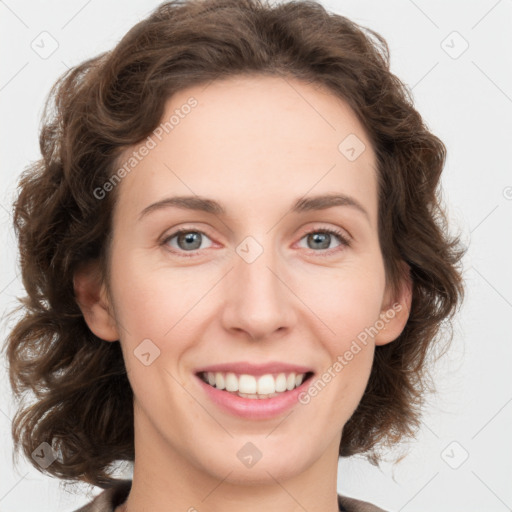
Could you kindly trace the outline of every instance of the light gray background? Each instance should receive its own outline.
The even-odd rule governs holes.
[[[454,230],[461,230],[470,249],[464,262],[468,296],[456,322],[452,349],[436,369],[438,393],[430,402],[418,440],[402,448],[410,451],[399,465],[383,464],[380,471],[359,458],[340,461],[338,492],[371,501],[390,511],[450,511],[455,510],[500,512],[512,509],[512,443],[509,432],[512,421],[512,386],[510,375],[512,348],[509,320],[512,313],[512,274],[510,270],[512,237],[512,172],[510,153],[512,138],[512,30],[512,1],[368,0],[323,0],[325,6],[381,33],[390,45],[393,71],[412,88],[416,105],[429,126],[448,146],[448,158],[443,178],[444,193]],[[0,25],[2,72],[0,76],[1,156],[0,235],[0,307],[3,312],[11,309],[23,291],[16,261],[16,250],[10,214],[16,180],[25,165],[39,157],[38,128],[43,102],[52,84],[67,68],[112,47],[129,28],[159,4],[155,1],[49,0],[42,2],[0,0]],[[14,409],[3,359],[0,368],[0,512],[70,511],[85,503],[100,490],[80,486],[81,494],[62,489],[58,480],[43,476],[27,463],[13,469],[10,424]],[[46,31],[59,43],[55,53],[43,59],[30,45],[51,49],[51,40],[41,32]],[[3,320],[1,328],[2,343],[8,328]]]

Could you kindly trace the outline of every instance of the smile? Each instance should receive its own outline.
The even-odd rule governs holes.
[[[294,373],[264,374],[258,377],[248,374],[235,374],[231,372],[199,372],[195,374],[197,382],[203,391],[205,398],[221,411],[230,415],[251,420],[263,420],[278,417],[297,405],[305,406],[299,401],[300,394],[305,392],[312,382],[313,372],[301,373]],[[244,394],[244,389],[251,392]]]
[[[256,376],[248,374],[238,374],[231,372],[200,372],[199,376],[204,382],[217,389],[232,393],[240,397],[251,399],[266,399],[275,397],[281,394],[299,387],[302,383],[313,375],[312,372],[298,373],[293,372],[287,373],[265,374],[261,376]]]

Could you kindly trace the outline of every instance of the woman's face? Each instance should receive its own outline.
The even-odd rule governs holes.
[[[127,164],[118,187],[119,201],[114,212],[110,286],[113,323],[99,310],[86,318],[92,330],[105,340],[120,340],[134,399],[137,459],[162,472],[172,460],[213,478],[245,482],[282,480],[307,471],[316,464],[336,468],[342,429],[360,401],[369,377],[375,345],[393,341],[405,326],[407,304],[392,308],[401,297],[392,297],[386,289],[383,261],[378,239],[377,175],[375,154],[357,118],[344,102],[317,86],[290,79],[255,76],[225,80],[183,90],[168,101],[162,125],[144,143],[126,151],[117,168]],[[204,368],[238,363],[277,364],[275,368],[234,368],[249,386],[266,373],[284,373],[288,384],[290,371],[284,365],[296,365],[314,374],[286,405],[268,413],[272,399],[241,398],[204,384],[196,372]],[[313,199],[327,194],[346,197],[332,203]],[[190,199],[179,202],[156,203],[184,196]],[[215,400],[222,393],[225,404]]]

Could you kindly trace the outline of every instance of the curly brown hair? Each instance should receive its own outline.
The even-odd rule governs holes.
[[[464,295],[460,265],[464,251],[458,237],[450,235],[438,185],[447,154],[444,144],[430,132],[414,107],[409,89],[390,71],[388,46],[381,35],[311,1],[294,1],[271,6],[264,0],[179,0],[163,3],[143,21],[136,24],[112,50],[90,59],[64,73],[54,85],[46,101],[40,138],[41,159],[25,169],[20,178],[13,216],[19,247],[23,285],[27,293],[16,310],[23,313],[10,333],[4,349],[8,358],[10,383],[17,398],[30,392],[37,398],[30,405],[19,406],[11,428],[16,452],[21,449],[37,470],[66,480],[81,481],[105,488],[112,485],[111,463],[134,460],[133,397],[119,343],[106,343],[90,332],[74,295],[73,276],[79,265],[93,261],[100,262],[102,282],[109,283],[109,254],[113,212],[117,195],[115,188],[101,201],[93,193],[112,176],[123,150],[146,139],[160,123],[166,102],[176,91],[224,77],[253,73],[294,78],[323,85],[347,102],[362,123],[372,143],[378,162],[379,208],[379,237],[388,283],[397,291],[404,261],[409,265],[413,288],[410,316],[404,329],[395,342],[376,347],[370,378],[361,402],[344,427],[339,453],[343,458],[361,452],[375,465],[381,460],[377,448],[388,447],[417,432],[426,393],[433,388],[428,361],[453,338],[451,319]],[[44,441],[60,456],[44,470],[30,455]]]

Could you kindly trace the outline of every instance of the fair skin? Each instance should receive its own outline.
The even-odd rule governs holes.
[[[386,287],[383,260],[379,245],[376,158],[360,122],[345,103],[320,87],[287,78],[254,76],[233,78],[180,91],[166,103],[165,121],[193,95],[199,104],[143,158],[118,186],[119,201],[114,212],[110,292],[95,280],[90,266],[75,274],[75,291],[90,330],[107,342],[120,342],[134,396],[135,456],[132,489],[125,504],[115,511],[179,512],[196,509],[202,512],[261,512],[337,512],[337,467],[342,428],[359,404],[369,377],[375,346],[393,342],[404,328],[410,307],[411,283],[404,281],[397,295]],[[402,308],[307,405],[299,404],[277,418],[252,421],[226,413],[206,398],[192,370],[202,365],[239,361],[280,361],[312,367],[317,378],[348,350],[354,338],[398,302]],[[208,197],[222,204],[225,215],[170,207],[157,209],[139,219],[142,209],[164,198],[183,195]],[[358,202],[367,213],[348,205],[301,212],[290,212],[296,199],[331,193],[345,194]],[[358,158],[351,162],[337,148],[348,134],[355,134],[367,147]],[[247,236],[255,238],[264,252],[249,264],[235,250]],[[133,352],[147,338],[159,348],[161,355],[146,367]],[[249,441],[263,454],[253,467],[245,467],[236,454]],[[306,233],[325,233],[324,229],[337,229],[352,243],[345,247],[335,235],[328,235],[324,246]],[[191,247],[177,236],[163,243],[179,227],[198,234],[200,243]]]

